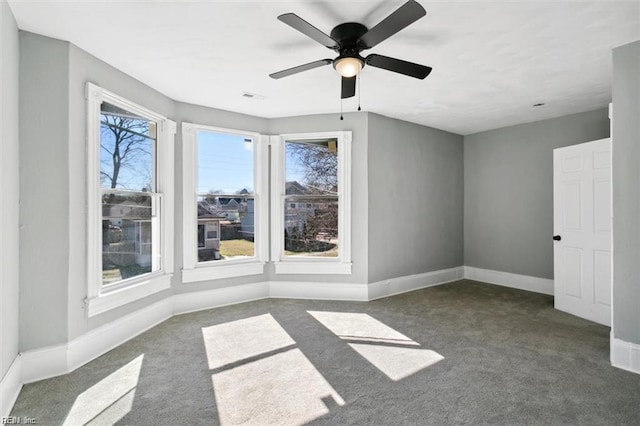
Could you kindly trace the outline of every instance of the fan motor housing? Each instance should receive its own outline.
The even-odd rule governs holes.
[[[339,50],[341,55],[348,52],[357,54],[363,48],[358,45],[358,40],[368,31],[367,27],[359,23],[351,22],[347,22],[334,27],[330,34],[331,38],[339,42]]]

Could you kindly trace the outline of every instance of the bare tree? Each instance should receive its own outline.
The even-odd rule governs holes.
[[[143,182],[140,188],[133,188],[137,190],[148,189],[151,184],[153,171],[151,164],[147,164],[151,157],[151,148],[149,130],[149,121],[117,114],[103,114],[101,116],[101,148],[102,152],[101,159],[101,180],[109,185],[112,190],[129,182],[123,182],[123,170],[127,170],[129,174],[128,178],[139,177]],[[141,163],[146,164],[142,167],[138,167]]]
[[[287,150],[303,169],[304,184],[312,190],[330,191],[334,193],[337,189],[337,178],[338,160],[337,153],[329,151],[326,145],[299,143],[288,143]]]
[[[313,211],[301,214],[299,220],[303,221],[302,229],[289,237],[297,240],[303,245],[305,252],[326,251],[332,246],[326,242],[321,242],[320,235],[328,239],[337,236],[338,224],[338,210],[335,204],[338,186],[338,160],[337,153],[329,150],[327,145],[317,144],[289,143],[287,147],[287,152],[295,162],[309,195],[323,195],[327,198],[309,200],[313,206]],[[290,246],[294,245],[292,240]]]

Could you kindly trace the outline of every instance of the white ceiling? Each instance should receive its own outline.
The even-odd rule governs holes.
[[[367,66],[361,74],[361,105],[365,110],[461,134],[465,134],[605,107],[611,99],[611,48],[640,39],[640,1],[464,1],[432,2],[420,0],[428,15],[364,54],[377,53],[434,67],[432,73],[423,81]],[[267,74],[318,59],[333,58],[335,53],[275,19],[282,13],[293,12],[328,34],[339,22],[356,21],[370,28],[403,4],[405,0],[279,1],[190,1],[186,0],[106,1],[58,1],[8,0],[21,29],[68,41],[176,100],[269,118],[318,113],[340,113],[340,78],[330,65],[278,80],[270,79]],[[355,111],[358,97],[344,101],[344,112]],[[242,97],[243,91],[263,95],[264,99]]]

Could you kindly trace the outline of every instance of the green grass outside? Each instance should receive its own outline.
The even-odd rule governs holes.
[[[220,246],[220,254],[225,257],[248,256],[250,257],[255,255],[254,246],[254,242],[242,239],[238,239],[234,240],[225,240],[221,241]]]
[[[249,241],[242,239],[236,239],[234,240],[225,240],[221,241],[220,250],[221,255],[227,258],[241,256],[247,256],[249,257],[254,256],[254,242]],[[303,256],[326,257],[338,257],[338,247],[337,245],[327,251],[323,252],[295,252],[287,250],[284,252],[286,256]]]

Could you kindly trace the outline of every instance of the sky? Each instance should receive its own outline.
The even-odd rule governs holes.
[[[200,130],[197,136],[197,161],[198,173],[197,192],[203,194],[217,191],[227,194],[233,194],[244,189],[254,192],[254,147],[256,142],[252,135],[231,134]],[[135,162],[122,168],[118,182],[118,188],[139,191],[147,184],[152,168],[152,159],[150,154],[138,156]],[[296,180],[303,183],[303,168],[287,151],[286,158],[286,181]],[[102,148],[101,157],[102,169],[111,173],[112,168],[110,155]],[[113,136],[107,131],[102,132],[102,144],[110,148],[113,146]],[[146,145],[145,150],[152,152],[151,144],[155,141],[148,140],[140,142]],[[103,181],[103,187],[108,188],[111,181]]]
[[[130,123],[138,132],[144,132],[144,135],[136,136],[134,145],[137,149],[132,153],[125,156],[117,178],[117,189],[136,191],[141,191],[145,188],[149,188],[153,175],[153,162],[152,153],[154,149],[155,139],[149,136],[149,131],[146,119],[140,119]],[[100,155],[101,171],[113,177],[113,159],[111,154],[114,150],[115,140],[115,136],[104,123],[107,119],[107,116],[101,115],[101,150]],[[111,178],[105,178],[101,173],[101,187],[106,189],[111,187]],[[108,122],[113,123],[113,117],[110,117]],[[124,145],[120,150],[124,152]]]
[[[256,142],[252,136],[220,133],[209,131],[199,131],[197,148],[198,162],[198,174],[197,193],[207,193],[211,191],[221,191],[228,194],[232,194],[245,188],[253,192],[254,187],[253,176],[254,153],[253,149]],[[297,180],[302,183],[302,167],[288,154],[286,160],[286,170],[287,180]]]
[[[253,177],[254,147],[255,142],[251,136],[217,133],[209,131],[199,131],[197,139],[198,178],[197,193],[206,193],[212,191],[221,191],[227,194],[233,194],[245,188],[253,193],[254,185]]]

